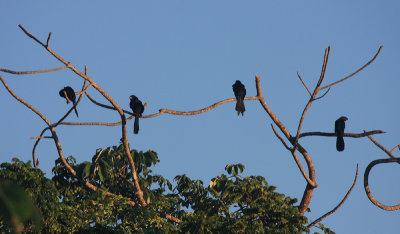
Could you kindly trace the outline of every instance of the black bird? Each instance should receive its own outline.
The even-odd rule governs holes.
[[[69,101],[73,101],[72,102],[75,106],[76,101],[76,96],[74,90],[69,86],[67,86],[65,87],[59,91],[59,95],[64,98],[66,98],[67,102],[68,105]],[[74,109],[74,110],[78,118],[78,113],[76,107]],[[65,95],[66,92],[67,98]]]
[[[130,108],[132,109],[134,116],[135,114],[134,127],[134,134],[138,134],[139,130],[139,117],[141,117],[144,110],[144,107],[142,103],[136,96],[132,95],[130,97]]]
[[[241,113],[243,117],[243,113],[245,112],[244,99],[246,94],[246,90],[244,85],[238,80],[236,80],[235,84],[232,85],[234,93],[235,96],[237,101],[235,109],[236,110],[238,115]]]
[[[341,117],[335,121],[335,132],[337,136],[336,147],[337,151],[343,151],[345,147],[344,138],[343,140],[345,125],[345,121],[349,119],[348,118],[344,116]]]

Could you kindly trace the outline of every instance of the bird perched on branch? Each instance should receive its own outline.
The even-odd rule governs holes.
[[[67,104],[71,101],[73,104],[74,106],[76,102],[76,96],[74,90],[69,86],[67,86],[65,87],[59,91],[59,95],[67,100]],[[74,110],[75,112],[77,117],[78,117],[78,113],[75,105]]]
[[[336,147],[337,151],[343,151],[345,147],[345,145],[343,137],[344,137],[345,121],[349,120],[348,119],[347,117],[343,116],[341,117],[335,121],[335,132],[337,136]]]
[[[244,85],[238,80],[236,80],[236,82],[232,85],[234,93],[235,96],[237,101],[235,109],[236,110],[238,115],[241,113],[243,117],[243,113],[245,112],[244,99],[246,94],[246,90]]]
[[[130,108],[132,109],[134,116],[135,114],[134,127],[134,134],[138,134],[139,130],[139,117],[141,117],[144,110],[144,106],[140,100],[134,95],[131,95],[130,98]]]

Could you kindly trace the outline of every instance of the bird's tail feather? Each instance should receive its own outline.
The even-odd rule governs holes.
[[[75,111],[77,117],[79,117],[78,114],[76,107],[74,107],[74,111]]]
[[[139,116],[135,116],[134,125],[134,134],[138,134],[139,130]]]
[[[343,136],[338,136],[337,139],[336,143],[336,147],[337,151],[343,151],[345,147],[345,145],[344,141]]]
[[[242,99],[238,99],[236,105],[235,110],[236,110],[238,114],[238,116],[241,112],[242,116],[245,111],[244,101]]]

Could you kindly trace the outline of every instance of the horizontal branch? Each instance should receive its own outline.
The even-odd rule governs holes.
[[[60,70],[68,68],[68,66],[63,66],[63,67],[51,69],[46,70],[30,71],[21,71],[23,72],[16,71],[5,69],[0,68],[0,71],[8,73],[17,75],[32,74],[44,73],[57,71]]]
[[[325,218],[335,212],[347,199],[354,187],[356,183],[358,176],[358,163],[357,165],[356,174],[354,180],[354,181],[351,187],[345,196],[342,200],[336,207],[319,218],[307,226],[307,228],[309,228],[320,222]]]
[[[46,139],[44,138],[48,139],[47,138],[51,139],[54,137],[50,136],[37,136],[33,137],[30,137],[30,139]]]
[[[367,167],[364,174],[364,185],[365,191],[370,201],[375,205],[384,210],[392,211],[400,209],[400,204],[398,205],[391,206],[385,205],[375,199],[372,195],[370,191],[369,184],[368,180],[370,171],[375,165],[383,163],[389,163],[396,162],[400,163],[400,158],[392,158],[388,159],[380,159],[372,161]]]
[[[344,137],[360,138],[363,137],[371,135],[378,134],[386,133],[385,131],[379,130],[375,130],[371,131],[362,133],[344,133]],[[309,136],[318,136],[335,137],[336,135],[336,133],[318,132],[306,132],[300,134],[299,138]]]

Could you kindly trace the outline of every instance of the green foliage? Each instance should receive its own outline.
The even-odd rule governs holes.
[[[131,151],[138,175],[139,182],[148,205],[144,207],[127,205],[127,201],[133,201],[138,205],[129,164],[123,144],[96,150],[91,162],[76,163],[72,155],[66,159],[76,173],[75,177],[69,172],[60,159],[56,159],[52,179],[46,178],[41,170],[32,168],[29,161],[25,163],[13,158],[13,163],[2,163],[0,169],[0,181],[9,181],[22,187],[35,205],[41,219],[41,224],[29,218],[29,212],[20,220],[26,230],[31,227],[44,232],[99,232],[103,233],[114,232],[124,233],[128,232],[193,233],[210,233],[221,232],[244,233],[296,233],[309,231],[305,226],[308,218],[301,216],[295,204],[297,200],[275,192],[275,186],[269,186],[265,178],[258,176],[241,177],[245,165],[239,164],[228,164],[225,169],[228,174],[223,174],[212,179],[209,186],[205,186],[201,180],[193,180],[185,175],[177,175],[174,180],[175,188],[165,177],[153,173],[152,169],[159,161],[157,153],[150,150],[146,152]],[[14,229],[4,214],[0,219],[0,230],[5,233]],[[179,224],[163,218],[166,213],[182,220]],[[84,186],[83,181],[87,181],[101,189],[93,191]],[[100,190],[109,191],[117,196],[105,196]]]

